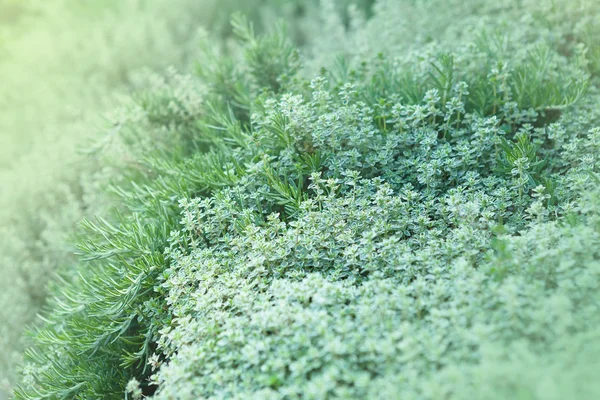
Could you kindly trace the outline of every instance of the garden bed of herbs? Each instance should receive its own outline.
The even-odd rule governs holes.
[[[600,122],[598,79],[600,72],[600,15],[594,1],[411,1],[361,2],[341,12],[336,1],[292,2],[304,12],[284,25],[261,25],[238,13],[231,18],[232,38],[212,40],[209,32],[193,70],[154,75],[117,117],[96,151],[117,159],[110,188],[111,211],[85,218],[78,233],[79,262],[63,269],[51,285],[40,326],[34,331],[16,398],[295,399],[595,399],[600,393],[595,373],[600,366]],[[266,1],[263,12],[276,7]]]

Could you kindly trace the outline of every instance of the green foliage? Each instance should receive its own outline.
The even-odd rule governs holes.
[[[285,31],[281,28],[273,34],[257,38],[254,31],[253,25],[244,17],[240,15],[235,15],[232,20],[234,34],[246,43],[246,62],[259,88],[267,88],[277,92],[281,85],[280,80],[285,78],[284,71],[291,75],[295,75],[298,55],[295,49],[290,44],[286,36]]]
[[[197,32],[202,26],[210,30],[219,42],[231,33],[229,18],[233,9],[247,12],[258,33],[270,25],[276,15],[291,22],[290,31],[298,39],[299,32],[295,24],[300,14],[312,15],[318,3],[312,0],[292,2],[268,1],[268,8],[257,1],[187,1],[139,0],[90,2],[67,0],[46,1],[4,0],[0,2],[0,73],[5,77],[0,88],[0,169],[1,194],[0,205],[0,251],[2,255],[0,293],[0,392],[10,391],[26,338],[21,337],[24,326],[32,323],[45,302],[47,281],[58,269],[69,276],[76,260],[70,238],[78,221],[85,215],[103,214],[112,222],[107,211],[114,200],[104,194],[108,181],[121,182],[123,167],[130,168],[132,180],[140,167],[145,148],[155,149],[160,141],[158,134],[151,143],[141,130],[125,139],[119,136],[123,120],[122,115],[111,116],[110,132],[103,137],[98,127],[106,124],[100,117],[131,90],[147,89],[153,95],[139,101],[147,103],[144,109],[134,111],[126,117],[134,121],[140,114],[151,113],[156,123],[174,118],[193,118],[196,110],[194,90],[182,90],[176,103],[186,109],[168,103],[174,81],[181,78],[163,70],[171,64],[181,68],[198,57],[197,47],[205,42],[204,35]],[[81,146],[87,147],[89,139],[101,141],[102,154],[80,155]],[[146,79],[148,73],[140,68],[160,71],[167,79]],[[212,162],[219,163],[223,155],[217,154]],[[165,91],[161,101],[157,91]]]
[[[22,335],[25,326],[34,322],[46,298],[48,280],[58,269],[70,276],[70,267],[77,261],[71,241],[77,222],[85,216],[106,215],[114,200],[104,194],[107,182],[125,179],[122,175],[123,166],[136,170],[144,143],[154,149],[158,142],[150,143],[142,132],[127,139],[118,137],[123,117],[117,113],[107,135],[103,136],[105,122],[101,117],[133,89],[147,88],[156,98],[158,90],[164,90],[166,99],[176,78],[163,70],[170,64],[184,69],[189,61],[197,59],[197,47],[205,39],[196,31],[203,26],[224,37],[230,32],[229,17],[232,11],[240,7],[253,11],[252,19],[260,32],[273,15],[263,15],[255,2],[236,2],[139,0],[90,2],[67,0],[46,1],[4,0],[0,2],[0,73],[4,78],[0,87],[0,241],[1,265],[0,300],[0,398],[14,382],[23,347],[28,339]],[[141,113],[153,111],[156,118],[182,118],[194,110],[194,91],[181,91],[178,101],[186,106],[186,111],[154,99]],[[104,152],[83,155],[79,152],[91,140],[101,142]],[[157,71],[168,76],[167,81],[145,78],[149,74],[141,68]],[[285,5],[273,3],[272,13],[289,15]]]
[[[504,138],[500,138],[498,146],[500,150],[499,152],[498,169],[502,173],[511,175],[515,177],[517,181],[516,185],[521,192],[523,187],[532,187],[539,183],[539,176],[546,162],[538,158],[535,146],[531,143],[526,132],[519,132],[516,143],[511,143]]]
[[[169,15],[162,26],[156,25],[157,0],[149,13],[140,12],[140,2],[128,1],[96,8],[91,16],[72,8],[73,2],[59,2],[8,1],[9,5],[23,10],[20,19],[7,26],[0,24],[0,72],[4,78],[0,90],[0,134],[2,145],[0,152],[0,181],[2,188],[0,195],[0,251],[2,255],[0,289],[0,393],[8,392],[17,374],[16,367],[27,339],[22,337],[25,326],[32,323],[45,300],[47,282],[58,268],[67,268],[76,261],[70,240],[77,223],[86,214],[103,213],[108,202],[103,194],[105,183],[115,173],[112,168],[101,164],[99,159],[78,154],[79,147],[96,134],[102,122],[99,117],[114,104],[117,96],[125,93],[130,79],[141,66],[162,69],[171,62],[183,66],[189,43],[194,41],[195,22],[180,19],[180,15]],[[0,20],[5,16],[5,1],[0,6]],[[122,26],[115,27],[116,16],[123,22]],[[186,4],[177,2],[179,11]],[[126,54],[135,54],[135,59],[127,58]]]
[[[238,42],[205,47],[193,76],[173,72],[135,84],[147,87],[124,114],[116,117],[102,147],[120,158],[114,176],[115,212],[82,221],[78,244],[80,263],[62,271],[43,313],[44,324],[35,331],[17,398],[288,398],[466,398],[596,398],[600,389],[589,374],[596,366],[600,347],[599,290],[600,190],[595,180],[600,172],[600,135],[593,61],[583,47],[569,44],[568,26],[554,37],[544,32],[541,17],[531,14],[517,20],[511,0],[488,27],[475,22],[491,10],[475,0],[442,7],[436,2],[406,2],[406,15],[413,16],[416,35],[409,37],[392,1],[379,1],[368,14],[352,7],[342,18],[334,1],[322,1],[320,25],[303,47],[296,48],[283,28],[262,32],[242,16],[233,17],[232,29]],[[292,37],[315,27],[314,13],[292,28]],[[348,44],[379,33],[387,40],[372,41],[372,50]],[[332,34],[318,43],[311,38],[320,28]],[[418,16],[441,20],[440,24],[422,24]]]
[[[448,221],[446,228],[423,228],[421,237],[403,234],[404,225],[418,225],[418,215],[411,216],[411,204],[378,182],[362,182],[347,198],[320,197],[322,210],[305,208],[296,221],[287,223],[272,215],[265,226],[250,225],[243,233],[222,235],[221,244],[199,245],[186,256],[179,251],[182,242],[175,242],[170,251],[177,263],[165,272],[165,287],[169,289],[167,301],[175,316],[172,326],[163,328],[159,355],[153,360],[160,389],[157,398],[441,398],[509,398],[517,391],[530,394],[524,398],[545,398],[556,389],[558,398],[593,398],[600,388],[587,375],[598,361],[585,355],[587,345],[597,350],[598,254],[588,249],[596,248],[598,237],[597,216],[588,216],[585,223],[570,227],[555,223],[541,223],[521,237],[501,236],[489,251],[491,233],[480,220],[490,211],[481,209],[481,199],[454,195],[441,212]],[[205,202],[184,203],[185,232],[206,229],[222,210]],[[571,377],[575,382],[563,381],[561,362],[578,357]],[[556,380],[562,384],[549,388],[537,385]],[[588,205],[597,210],[597,199]],[[161,367],[164,356],[170,361]]]

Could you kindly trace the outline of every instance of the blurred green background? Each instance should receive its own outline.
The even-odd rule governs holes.
[[[104,116],[134,90],[146,68],[160,73],[170,66],[184,68],[194,56],[199,43],[199,28],[227,29],[228,7],[233,1],[191,0],[0,0],[0,400],[5,397],[16,375],[16,367],[26,340],[22,338],[23,329],[32,323],[44,300],[46,283],[59,266],[66,267],[72,262],[73,249],[69,247],[67,238],[83,215],[104,207],[97,188],[102,171],[94,157],[79,151],[89,147],[108,124]]]

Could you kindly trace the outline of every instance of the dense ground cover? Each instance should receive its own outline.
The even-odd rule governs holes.
[[[598,246],[600,239],[600,139],[597,80],[599,71],[599,11],[594,2],[462,1],[452,2],[386,1],[346,8],[346,2],[268,2],[233,17],[231,25],[207,33],[192,72],[171,71],[149,77],[126,79],[137,93],[110,121],[110,130],[94,149],[98,158],[80,165],[113,162],[96,182],[112,182],[110,195],[97,185],[86,191],[89,206],[59,208],[85,218],[78,233],[79,262],[62,265],[29,350],[17,398],[286,398],[455,398],[594,399],[600,392],[593,375],[600,352],[600,268]],[[53,235],[38,249],[40,258],[57,252],[52,267],[33,268],[25,276],[53,271],[67,253]],[[288,29],[269,23],[275,15],[288,21]],[[192,47],[180,46],[177,59],[184,60]]]

